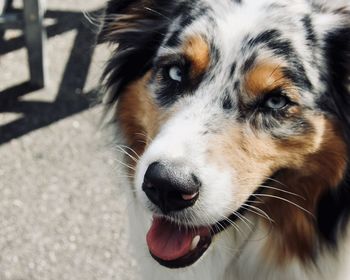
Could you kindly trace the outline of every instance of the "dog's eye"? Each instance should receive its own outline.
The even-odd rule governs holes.
[[[288,98],[282,95],[275,95],[270,97],[269,97],[265,100],[264,105],[265,107],[270,109],[277,110],[284,108],[289,102]]]
[[[168,75],[171,80],[178,82],[182,82],[183,78],[183,71],[179,66],[175,66],[175,65],[168,68]]]

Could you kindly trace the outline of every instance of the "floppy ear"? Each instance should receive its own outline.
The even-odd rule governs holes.
[[[338,119],[344,136],[348,146],[350,142],[350,85],[349,81],[350,73],[350,4],[348,0],[337,0],[333,1],[319,0],[313,0],[318,3],[314,23],[325,65],[320,70],[322,73],[322,82],[326,83],[325,92],[322,99],[320,105]],[[336,245],[338,233],[344,231],[345,227],[348,223],[350,212],[350,168],[349,163],[343,180],[336,189],[329,189],[323,196],[318,205],[318,227],[323,237],[333,245]],[[350,158],[350,149],[344,157]]]
[[[113,103],[126,85],[145,74],[152,67],[152,59],[155,55],[165,35],[171,21],[171,17],[177,4],[177,0],[168,1],[162,0],[110,0],[105,11],[104,18],[98,39],[99,42],[108,42],[112,44],[116,44],[116,50],[107,65],[104,72],[104,79],[106,87],[109,89],[109,96],[106,101],[108,103]]]
[[[344,127],[343,128],[348,141],[350,141],[350,82],[349,78],[350,76],[350,4],[348,0],[344,0],[326,1],[316,1],[317,2],[325,2],[325,4],[318,7],[319,10],[315,17],[314,25],[319,36],[319,41],[325,64],[324,69],[321,69],[323,82],[326,82],[327,86],[325,96],[327,100],[323,102],[329,110],[339,118]]]

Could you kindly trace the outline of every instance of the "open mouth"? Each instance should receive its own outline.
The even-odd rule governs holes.
[[[194,264],[206,252],[210,245],[214,236],[232,225],[232,222],[236,221],[238,217],[245,214],[246,209],[241,207],[226,218],[212,225],[194,227],[196,226],[187,226],[175,223],[164,217],[158,216],[153,216],[152,224],[147,234],[146,240],[151,256],[162,265],[169,268],[182,268]],[[257,199],[254,195],[262,192],[263,188],[258,188],[247,200],[243,205],[250,205]]]
[[[212,227],[187,227],[176,224],[163,217],[154,217],[151,227],[147,234],[147,242],[149,250],[153,258],[160,263],[160,264],[169,268],[182,268],[193,264],[199,259],[210,246],[214,232],[213,232]]]

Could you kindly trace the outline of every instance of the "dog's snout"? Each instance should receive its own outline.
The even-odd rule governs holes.
[[[144,180],[142,188],[152,203],[156,204],[165,213],[172,211],[179,211],[195,204],[199,194],[199,189],[201,184],[199,180],[189,167],[183,164],[176,163],[169,163],[153,162],[148,168],[144,177]]]

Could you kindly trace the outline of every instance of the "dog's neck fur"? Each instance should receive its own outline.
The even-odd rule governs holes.
[[[313,262],[318,256],[321,249],[319,244],[323,244],[326,237],[319,227],[320,223],[319,218],[320,200],[329,193],[334,193],[339,191],[339,185],[346,180],[345,176],[347,169],[347,149],[342,137],[328,126],[327,131],[328,135],[325,138],[318,153],[314,154],[306,160],[305,165],[301,170],[285,170],[276,175],[277,181],[268,184],[275,187],[275,191],[268,194],[272,197],[263,197],[264,204],[260,205],[260,208],[269,215],[275,224],[272,228],[271,232],[267,238],[267,245],[264,250],[266,255],[274,256],[276,263],[284,264],[295,258],[308,265]],[[265,221],[266,227],[270,227],[270,224]],[[338,228],[332,233],[336,235]],[[332,204],[326,207],[333,208]]]

